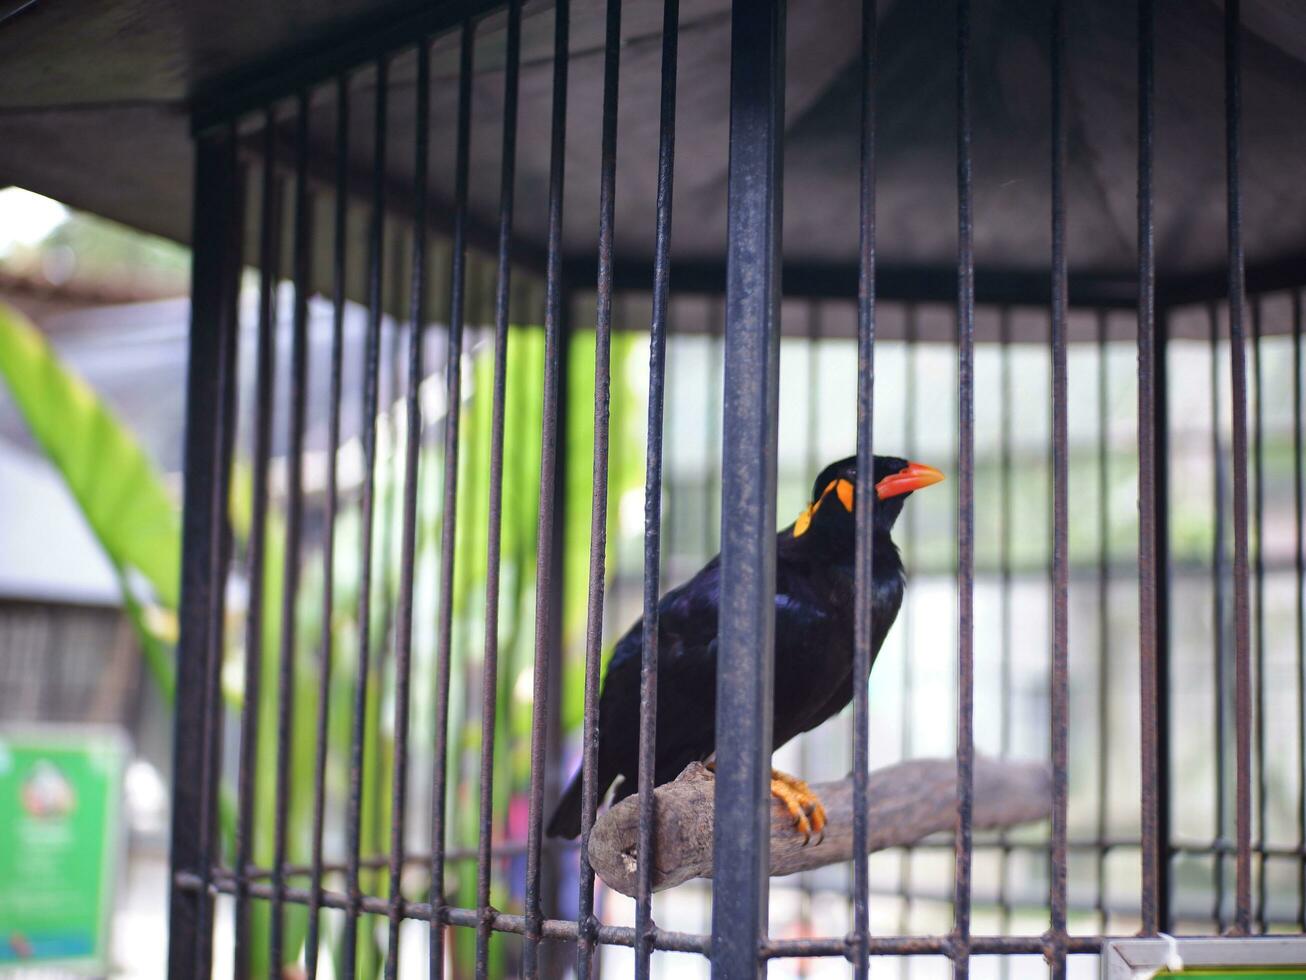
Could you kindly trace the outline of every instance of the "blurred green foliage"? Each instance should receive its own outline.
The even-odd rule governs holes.
[[[152,675],[165,698],[172,699],[181,556],[180,509],[135,438],[91,388],[66,369],[40,333],[19,314],[0,307],[0,371],[34,436],[69,488],[122,582],[124,606],[134,620]],[[494,804],[497,834],[507,833],[510,806],[528,787],[531,703],[525,679],[532,669],[544,349],[543,330],[526,327],[510,330],[506,403]],[[333,663],[328,704],[327,813],[343,813],[357,663],[361,514],[351,489],[344,488],[335,524],[334,600],[328,616],[322,606],[324,573],[320,540],[302,546],[300,592],[295,598],[295,670],[288,821],[289,861],[303,865],[310,856],[317,696],[324,640],[330,638]],[[488,488],[493,358],[489,345],[480,346],[468,357],[459,463],[450,708],[450,846],[476,845],[480,738],[479,714],[488,558]],[[364,722],[363,858],[384,857],[389,845],[393,736],[393,619],[399,584],[400,489],[403,478],[403,405],[395,403],[379,419],[371,621],[372,657]],[[272,866],[282,596],[287,554],[283,501],[272,501],[265,530],[263,592],[227,614],[222,687],[229,725],[236,724],[243,701],[247,603],[261,602],[260,670],[252,859],[259,868]],[[564,568],[563,645],[573,663],[583,654],[592,477],[594,334],[575,333],[568,353]],[[442,439],[420,449],[411,752],[418,765],[430,767],[437,581],[443,466]],[[626,381],[625,366],[647,349],[645,339],[623,333],[613,340],[611,500],[643,483],[642,435],[643,394]],[[234,468],[229,506],[237,574],[248,564],[253,471],[240,461]],[[269,905],[250,904],[250,974],[266,974]],[[359,975],[376,976],[383,954],[376,922],[365,921],[360,933]],[[299,960],[307,924],[303,906],[286,905],[287,961]],[[580,671],[568,670],[562,705],[566,728],[579,724],[583,694]],[[455,898],[469,904],[474,896],[474,864],[450,865]],[[224,787],[222,804],[225,864],[234,858],[235,826],[231,787]],[[475,933],[458,929],[452,951],[458,964],[471,963]],[[388,885],[383,868],[364,871],[364,891],[385,895]],[[500,879],[492,896],[497,907],[511,909],[520,897]],[[428,820],[410,812],[409,825],[421,839]],[[407,888],[410,898],[426,898],[425,880]],[[508,969],[501,946],[495,945],[497,973]],[[442,417],[424,423],[439,429]]]

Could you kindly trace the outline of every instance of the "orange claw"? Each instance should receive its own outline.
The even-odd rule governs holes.
[[[813,833],[820,835],[817,844],[821,841],[826,820],[825,810],[819,798],[803,780],[774,769],[773,768],[770,788],[772,795],[781,801],[793,819],[795,829],[804,835],[804,846],[809,842]]]

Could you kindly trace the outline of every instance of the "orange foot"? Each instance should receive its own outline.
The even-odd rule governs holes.
[[[782,802],[793,819],[795,829],[804,835],[804,847],[810,840],[813,833],[818,835],[818,845],[823,838],[823,830],[826,823],[826,815],[823,805],[818,797],[804,781],[772,768],[771,794]]]

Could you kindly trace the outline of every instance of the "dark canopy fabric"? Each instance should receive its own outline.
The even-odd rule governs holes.
[[[188,241],[191,186],[190,104],[197,94],[210,107],[263,69],[285,71],[304,54],[412,14],[413,4],[381,10],[366,0],[40,0],[0,22],[0,178],[179,241]],[[882,267],[948,271],[956,252],[954,4],[881,0],[877,210]],[[1049,26],[1046,0],[975,0],[972,71],[976,258],[981,269],[1046,272],[1049,248]],[[849,267],[857,252],[860,3],[850,0],[792,0],[788,20],[784,240],[786,263]],[[1069,254],[1074,273],[1133,278],[1136,263],[1137,29],[1135,0],[1071,0],[1067,77]],[[1161,276],[1218,275],[1226,256],[1223,7],[1212,0],[1158,0],[1156,34],[1156,236]],[[1297,0],[1243,0],[1243,211],[1248,267],[1306,264],[1306,6]],[[725,241],[730,29],[728,0],[684,0],[681,10],[673,243],[677,263],[720,263]],[[653,244],[662,4],[633,0],[624,5],[616,247],[635,268],[647,262]],[[596,241],[604,1],[573,2],[567,134],[564,247],[570,257],[592,261]],[[524,19],[516,226],[521,256],[539,255],[546,233],[553,12],[548,3],[527,3]],[[483,20],[477,35],[470,198],[475,242],[486,242],[497,217],[505,23],[501,12]],[[433,63],[432,184],[439,202],[452,199],[457,38],[439,39]],[[387,147],[392,203],[401,209],[412,173],[415,60],[410,53],[393,58]],[[366,67],[352,75],[351,161],[361,179],[370,169],[373,75]],[[329,84],[314,94],[313,135],[316,170],[330,175],[335,110]],[[292,103],[280,113],[288,141]],[[246,120],[252,152],[257,116]]]

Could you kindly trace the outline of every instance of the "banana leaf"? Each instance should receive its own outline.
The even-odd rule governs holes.
[[[171,702],[181,553],[179,508],[133,435],[87,385],[62,365],[41,334],[19,315],[0,306],[0,372],[39,444],[63,476],[119,577],[126,614],[137,629],[152,677]],[[494,811],[504,815],[528,786],[530,703],[524,692],[534,657],[533,630],[543,335],[539,328],[514,328],[510,333],[503,515],[499,686]],[[321,551],[305,549],[295,610],[296,626],[288,838],[291,863],[306,862],[311,833],[319,655],[325,630],[331,631],[335,663],[328,698],[328,813],[339,813],[345,796],[356,658],[360,515],[356,500],[342,500],[337,510],[333,610],[323,610]],[[459,475],[449,773],[463,787],[475,786],[479,761],[479,692],[483,631],[492,349],[482,344],[469,357]],[[398,549],[403,413],[393,405],[382,420],[377,469],[370,636],[374,652],[364,724],[365,793],[361,832],[366,857],[383,854],[389,842],[393,741],[392,617],[400,575]],[[577,332],[568,357],[568,457],[564,555],[566,588],[562,623],[567,649],[562,705],[565,729],[579,723],[590,507],[594,345],[592,332]],[[259,742],[256,755],[253,859],[264,868],[272,863],[282,597],[287,545],[280,502],[269,509],[265,538]],[[409,746],[429,745],[434,660],[442,450],[438,438],[421,450],[419,469],[418,581],[415,593],[413,720]],[[618,500],[643,482],[643,404],[631,379],[645,349],[640,339],[621,334],[613,340],[612,435],[609,520],[615,540]],[[240,462],[232,474],[230,509],[238,561],[248,561],[253,472]],[[230,711],[238,713],[244,693],[244,629],[228,624],[224,692]],[[449,794],[451,841],[468,846],[475,844],[477,795],[469,791]],[[270,907],[252,902],[249,973],[265,976]],[[376,976],[384,953],[374,916],[360,923],[358,976]],[[287,905],[284,946],[287,965],[300,955],[307,924],[304,908]],[[474,937],[463,929],[450,947],[458,976],[469,970]],[[458,901],[472,902],[474,864],[449,869]],[[235,810],[230,787],[224,786],[220,809],[228,854],[233,847]],[[492,944],[492,975],[502,976],[512,969],[510,948],[498,940]],[[507,880],[494,882],[494,904],[509,909],[521,898]],[[364,889],[379,895],[387,887],[384,872],[365,874]]]
[[[119,578],[128,612],[140,631],[148,667],[160,689],[170,698],[176,680],[169,647],[175,642],[181,547],[180,512],[153,464],[131,432],[83,380],[64,366],[45,338],[21,313],[0,303],[0,373],[33,438],[62,477]],[[142,580],[149,586],[143,595],[136,593],[134,583]]]

